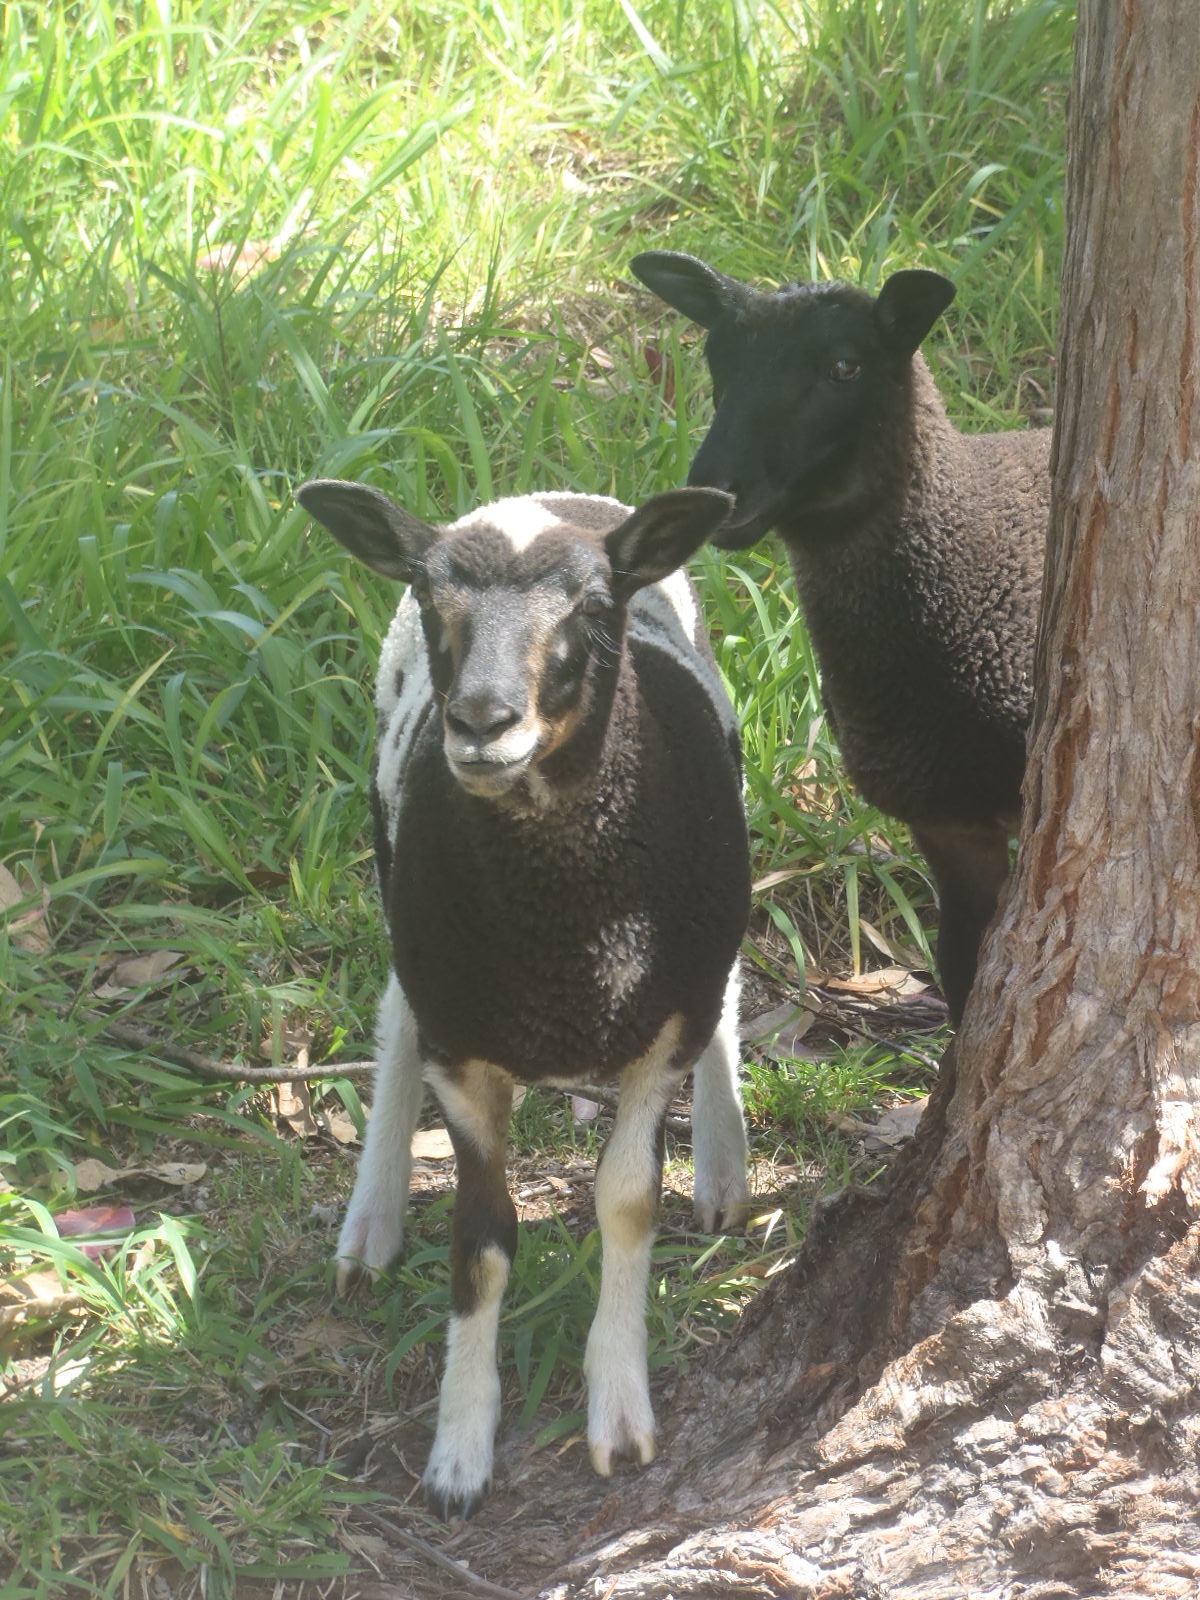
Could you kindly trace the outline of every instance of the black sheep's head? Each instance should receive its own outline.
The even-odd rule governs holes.
[[[912,357],[929,329],[954,296],[954,286],[939,274],[921,270],[899,271],[887,280],[877,297],[845,284],[791,285],[774,292],[762,292],[716,271],[695,257],[673,252],[647,252],[634,258],[631,269],[656,295],[709,331],[705,349],[713,384],[715,416],[689,472],[689,484],[720,489],[734,496],[736,506],[715,541],[725,548],[746,548],[775,525],[797,536],[853,510],[869,490],[880,442],[910,407]]]

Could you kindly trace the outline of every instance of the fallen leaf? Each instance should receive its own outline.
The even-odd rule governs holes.
[[[347,1112],[339,1108],[327,1110],[323,1109],[321,1114],[327,1131],[339,1144],[347,1145],[357,1142],[359,1135],[354,1121]]]
[[[887,993],[904,996],[925,993],[930,986],[926,981],[916,978],[907,967],[893,966],[860,973],[849,977],[828,977],[823,986],[832,990],[861,995],[872,995]]]
[[[869,1123],[850,1115],[836,1114],[830,1117],[830,1123],[839,1130],[862,1140],[865,1148],[874,1153],[895,1149],[914,1135],[927,1102],[928,1096],[920,1096],[885,1110],[875,1122]]]
[[[108,976],[108,982],[120,988],[136,988],[156,983],[185,958],[183,953],[166,949],[159,949],[143,954],[118,960]]]
[[[48,891],[43,891],[42,907],[36,907],[11,920],[8,925],[10,936],[15,947],[31,954],[45,954],[51,949],[51,941],[46,926],[45,911],[49,901]],[[0,863],[0,913],[28,897],[28,892],[22,889],[18,881],[6,866]]]
[[[302,1079],[277,1084],[274,1095],[278,1115],[299,1137],[308,1138],[317,1134],[319,1130],[312,1108],[311,1096],[308,1084]],[[307,1051],[302,1049],[297,1061],[297,1067],[301,1072],[307,1067],[308,1061]]]
[[[797,1045],[807,1032],[819,1013],[817,1004],[806,998],[800,1001],[790,1001],[743,1023],[738,1030],[743,1042],[756,1044],[772,1059],[795,1054]]]
[[[134,1229],[136,1220],[133,1211],[127,1206],[94,1205],[82,1208],[72,1208],[54,1215],[55,1223],[61,1238],[82,1238],[100,1234],[111,1236],[101,1243],[83,1244],[79,1247],[86,1255],[97,1260],[115,1250],[121,1239]]]
[[[76,1191],[85,1194],[91,1193],[98,1189],[108,1187],[118,1181],[123,1174],[95,1158],[86,1158],[74,1164]]]
[[[676,399],[676,385],[673,359],[668,355],[664,355],[656,345],[648,342],[643,347],[644,360],[651,380],[655,385],[661,385],[664,409],[674,412]]]
[[[419,1130],[414,1134],[412,1145],[412,1153],[415,1159],[430,1160],[453,1159],[454,1152],[452,1143],[448,1134],[444,1128],[438,1128]]]
[[[208,1169],[205,1163],[170,1162],[126,1169],[122,1176],[143,1175],[157,1178],[174,1186],[182,1186],[197,1183],[204,1177]]]
[[[590,1123],[596,1119],[601,1108],[598,1103],[581,1095],[572,1094],[570,1098],[572,1111],[575,1121],[579,1123]]]
[[[57,1273],[52,1271],[39,1270],[0,1280],[0,1332],[36,1316],[46,1316],[75,1307],[80,1299],[78,1294],[64,1287]]]
[[[891,961],[910,973],[927,970],[925,959],[915,946],[911,946],[889,939],[868,920],[860,916],[859,921],[860,928],[877,950]]]
[[[175,1186],[194,1184],[204,1177],[207,1171],[206,1163],[171,1162],[132,1166],[116,1170],[95,1158],[86,1158],[75,1164],[76,1185],[78,1192],[86,1194],[109,1187],[122,1180],[134,1177],[151,1177]]]

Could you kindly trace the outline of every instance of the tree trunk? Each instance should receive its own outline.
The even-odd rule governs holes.
[[[795,1273],[755,1303],[730,1351],[683,1390],[660,1465],[605,1510],[608,1527],[656,1530],[595,1541],[563,1570],[555,1595],[757,1595],[883,1597],[1195,1595],[1200,1591],[1200,529],[1200,29],[1195,0],[1082,0],[1071,111],[1054,495],[1024,822],[1012,892],[986,944],[977,987],[918,1138],[897,1163],[887,1193],[844,1197],[819,1218]]]

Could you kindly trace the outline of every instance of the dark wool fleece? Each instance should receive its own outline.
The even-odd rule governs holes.
[[[964,436],[951,424],[922,355],[913,356],[911,389],[895,409],[873,452],[866,513],[826,529],[801,516],[782,515],[775,525],[786,546],[821,669],[826,704],[851,777],[869,802],[912,823],[985,822],[1017,816],[1032,695],[1033,660],[1048,512],[1050,429]]]

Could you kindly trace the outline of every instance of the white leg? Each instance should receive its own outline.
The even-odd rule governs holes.
[[[738,1034],[739,967],[735,962],[727,984],[722,1015],[711,1041],[695,1064],[693,1090],[694,1220],[701,1232],[720,1232],[743,1223],[750,1204],[747,1177],[748,1149],[739,1087],[740,1045]]]
[[[423,1481],[429,1508],[445,1520],[472,1515],[484,1498],[492,1476],[494,1439],[500,1416],[501,1390],[496,1351],[500,1307],[509,1272],[509,1259],[503,1248],[485,1244],[473,1268],[477,1302],[467,1314],[452,1314],[447,1335],[446,1362],[440,1395],[435,1440]]]
[[[415,1019],[394,973],[379,1007],[377,1023],[377,1064],[374,1099],[362,1158],[337,1247],[337,1287],[344,1294],[365,1270],[373,1277],[393,1260],[401,1248],[412,1163],[412,1137],[421,1106],[423,1091]]]
[[[661,1189],[660,1123],[679,1080],[669,1036],[669,1028],[645,1060],[627,1069],[622,1076],[616,1123],[596,1173],[596,1204],[603,1250],[600,1298],[587,1343],[585,1370],[589,1393],[588,1416],[589,1451],[595,1471],[609,1477],[618,1458],[627,1454],[644,1466],[654,1459],[657,1448],[647,1366],[646,1302],[653,1226]]]
[[[506,1187],[505,1158],[513,1094],[512,1078],[486,1063],[471,1063],[450,1073],[431,1065],[428,1077],[455,1146],[458,1174],[451,1248],[451,1314],[435,1441],[423,1482],[428,1504],[443,1519],[471,1515],[482,1502],[492,1477],[494,1438],[499,1419],[501,1393],[496,1346],[501,1301],[516,1248],[517,1217]]]

